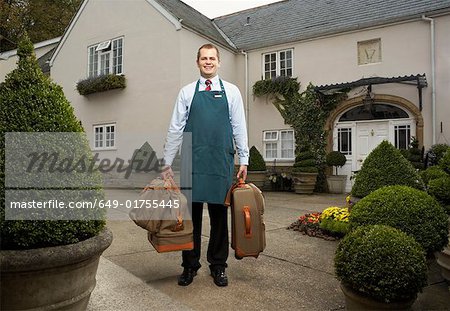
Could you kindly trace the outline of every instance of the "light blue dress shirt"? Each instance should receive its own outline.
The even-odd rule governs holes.
[[[177,98],[168,132],[164,150],[164,157],[165,165],[171,165],[179,149],[182,139],[182,135],[189,115],[190,107],[195,93],[196,81],[183,87],[180,91]],[[237,86],[222,80],[228,102],[230,121],[232,128],[234,141],[238,156],[240,165],[248,165],[249,155],[247,133],[243,102],[241,94]],[[221,89],[218,74],[215,77],[210,79],[212,81],[211,88],[212,91],[220,91]],[[199,92],[206,89],[205,78],[200,77]]]

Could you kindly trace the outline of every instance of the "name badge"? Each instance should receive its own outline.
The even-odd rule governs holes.
[[[223,96],[220,94],[215,94],[214,97],[216,98],[220,98]]]

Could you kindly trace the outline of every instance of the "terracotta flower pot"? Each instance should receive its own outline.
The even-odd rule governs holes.
[[[439,265],[441,269],[441,273],[443,277],[447,282],[450,286],[450,228],[449,231],[449,242],[441,252],[436,253],[437,260],[437,264]],[[449,218],[449,223],[450,221],[450,216]]]
[[[262,189],[264,185],[266,179],[267,171],[248,171],[247,174],[247,182],[251,182],[252,183],[259,188]]]
[[[339,194],[345,192],[345,188],[347,177],[346,175],[329,175],[331,176],[327,176],[327,181],[330,194],[331,193]]]
[[[105,228],[99,235],[78,243],[53,247],[25,250],[4,250],[0,251],[1,261],[1,310],[86,310],[90,296],[96,284],[95,278],[100,256],[105,249],[112,243],[112,232]]]
[[[406,310],[410,310],[411,306],[415,301],[417,297],[415,297],[409,300],[401,302],[395,302],[387,303],[378,301],[366,296],[363,296],[355,291],[341,284],[341,289],[344,293],[346,304],[346,310]]]
[[[312,194],[314,190],[317,178],[318,173],[310,173],[296,172],[298,173],[293,173],[294,189],[296,194]]]

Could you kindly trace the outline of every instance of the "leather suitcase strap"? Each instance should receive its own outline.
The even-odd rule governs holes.
[[[251,227],[251,220],[250,207],[248,206],[244,206],[243,209],[244,220],[245,228],[245,237],[247,238],[251,238],[252,234]]]

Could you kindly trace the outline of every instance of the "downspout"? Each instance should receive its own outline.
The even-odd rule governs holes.
[[[424,15],[422,15],[422,20],[431,22],[430,23],[431,48],[431,77],[432,99],[432,145],[436,144],[436,96],[435,73],[435,34],[434,19],[432,18],[427,17]]]
[[[249,133],[249,94],[248,87],[249,89],[248,67],[248,53],[242,50],[241,53],[242,54],[244,55],[245,59],[245,112],[247,128],[247,132]]]

